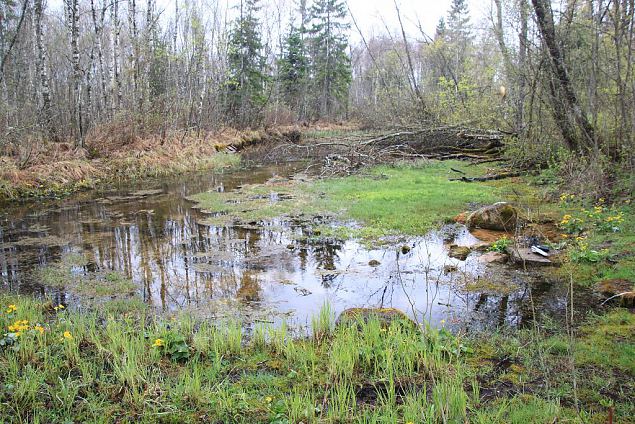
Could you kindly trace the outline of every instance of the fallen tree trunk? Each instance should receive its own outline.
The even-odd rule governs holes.
[[[521,176],[526,174],[526,172],[506,172],[504,173],[490,175],[479,177],[469,177],[463,176],[459,178],[452,178],[448,180],[452,181],[475,182],[480,182],[496,180]]]

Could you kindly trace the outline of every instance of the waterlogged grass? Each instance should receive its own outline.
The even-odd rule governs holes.
[[[323,227],[321,231],[337,235],[375,237],[391,234],[401,234],[414,235],[423,234],[466,209],[469,204],[483,204],[501,200],[501,189],[495,185],[485,184],[470,184],[448,180],[457,175],[450,168],[463,167],[461,163],[449,161],[427,161],[413,164],[375,167],[363,175],[307,182],[282,180],[263,184],[246,186],[235,192],[221,193],[213,191],[192,196],[191,200],[197,202],[199,207],[214,214],[207,221],[211,224],[224,224],[236,221],[245,222],[255,222],[280,217],[291,217],[321,215],[334,215],[341,219],[352,219],[364,225],[358,230]],[[486,168],[472,167],[471,172],[475,175],[484,172]]]
[[[620,310],[590,323],[572,345],[564,336],[540,336],[533,332],[524,333],[517,339],[498,334],[485,340],[462,340],[445,332],[428,328],[421,332],[397,320],[386,326],[373,319],[335,328],[332,314],[327,307],[313,321],[316,331],[312,338],[292,340],[286,326],[257,325],[248,337],[237,321],[214,325],[183,315],[166,320],[139,312],[117,315],[110,312],[78,312],[29,298],[0,295],[0,416],[7,422],[111,422],[336,423],[456,423],[603,422],[609,405],[615,408],[617,422],[628,422],[634,411],[631,401],[633,370],[624,364],[633,348],[633,314]],[[569,357],[581,368],[577,388],[578,412],[574,407]],[[620,340],[622,357],[610,357],[611,343]],[[595,343],[601,335],[607,343]],[[591,356],[581,346],[594,352]]]
[[[451,161],[429,161],[413,164],[404,164],[397,166],[380,166],[372,169],[368,175],[329,179],[317,182],[313,190],[324,194],[327,204],[335,210],[344,209],[347,216],[364,223],[369,233],[380,233],[422,234],[465,210],[469,204],[484,204],[501,200],[500,191],[495,185],[483,184],[467,184],[463,182],[448,180],[457,176],[450,168],[463,168],[464,164]],[[484,168],[473,166],[469,172],[474,175],[484,172]]]
[[[36,274],[39,282],[46,286],[66,289],[83,296],[100,297],[113,297],[121,295],[126,296],[135,292],[137,288],[135,284],[131,280],[120,273],[115,271],[105,272],[95,272],[91,273],[85,272],[83,267],[86,265],[86,260],[83,256],[76,254],[66,255],[58,262],[42,268],[38,270]]]

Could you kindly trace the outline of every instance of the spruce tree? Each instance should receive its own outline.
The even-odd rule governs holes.
[[[348,98],[348,92],[351,80],[351,67],[349,57],[347,53],[348,43],[347,32],[349,25],[346,21],[347,9],[346,0],[315,0],[310,10],[310,19],[311,23],[310,34],[312,91],[318,107],[315,113],[318,117],[330,118],[345,110]]]
[[[298,116],[302,120],[305,116],[305,97],[307,90],[307,86],[309,70],[309,60],[304,38],[304,26],[297,27],[292,24],[290,31],[285,40],[285,44],[283,56],[279,61],[279,79],[281,87],[281,93],[285,102]]]
[[[264,93],[264,86],[266,78],[265,71],[265,59],[262,53],[262,43],[259,28],[259,21],[256,16],[259,9],[259,0],[241,0],[239,7],[240,12],[229,35],[228,50],[228,77],[225,84],[227,89],[227,107],[229,114],[239,126],[249,126],[258,123],[261,118],[261,112],[266,101],[266,97]]]
[[[470,53],[470,49],[472,41],[472,29],[470,23],[469,10],[466,0],[453,0],[448,14],[447,25],[447,29],[446,33],[453,64],[453,70],[459,79],[463,76],[466,70],[466,66],[467,59]]]

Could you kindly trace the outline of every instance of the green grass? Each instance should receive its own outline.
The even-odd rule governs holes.
[[[111,309],[76,312],[67,308],[55,310],[49,302],[0,294],[0,414],[4,422],[180,422],[357,423],[461,423],[586,422],[604,422],[608,405],[615,406],[616,422],[627,422],[632,415],[634,315],[622,310],[589,321],[571,345],[565,335],[544,335],[527,330],[515,337],[498,334],[481,339],[460,339],[445,332],[427,328],[421,332],[396,320],[387,326],[374,319],[336,327],[328,307],[314,320],[320,336],[304,339],[291,339],[284,325],[276,329],[264,324],[246,335],[240,324],[199,322],[184,314],[168,320],[140,312],[114,316]],[[578,396],[580,412],[573,410],[572,373],[567,365],[572,357],[578,369]],[[23,319],[28,321],[18,337],[8,327]]]
[[[449,168],[464,167],[461,163],[449,161],[428,161],[419,163],[375,167],[364,175],[328,179],[311,182],[282,181],[268,184],[245,186],[238,192],[223,193],[213,192],[202,193],[191,197],[203,209],[221,215],[208,218],[208,222],[220,224],[236,221],[246,222],[266,220],[274,217],[325,214],[336,214],[339,218],[356,220],[365,226],[361,231],[348,234],[376,237],[389,234],[421,235],[464,210],[471,204],[483,204],[502,200],[502,190],[494,184],[470,184],[448,180],[457,175]],[[270,193],[292,196],[290,200],[271,201]],[[484,172],[484,167],[471,167],[470,172],[475,175]]]
[[[561,217],[569,215],[575,224],[562,224],[562,231],[567,234],[566,246],[568,263],[559,271],[563,277],[572,277],[577,284],[588,286],[603,280],[622,279],[635,283],[635,210],[630,201],[620,203],[612,205],[594,205],[584,201],[566,201],[559,204]],[[617,216],[621,217],[619,221],[608,223],[607,220]]]

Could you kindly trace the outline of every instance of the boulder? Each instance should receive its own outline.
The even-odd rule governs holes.
[[[595,290],[600,293],[608,299],[614,296],[615,303],[620,304],[625,307],[631,307],[635,306],[635,283],[625,279],[609,279],[600,282],[595,285]]]
[[[453,218],[453,221],[460,224],[465,224],[468,214],[468,212],[464,212],[460,213]]]
[[[532,252],[531,248],[521,247],[508,247],[507,252],[510,256],[513,262],[526,265],[535,266],[539,266],[552,265],[553,263],[550,259],[533,252]]]
[[[487,264],[502,264],[507,262],[510,257],[506,254],[494,251],[490,251],[482,255],[478,258],[479,262]]]
[[[464,261],[470,253],[471,252],[471,248],[466,246],[459,246],[455,244],[451,244],[449,248],[449,252],[448,254],[450,257]]]
[[[377,319],[383,328],[389,327],[393,321],[396,321],[405,324],[405,327],[418,328],[417,324],[403,312],[395,308],[350,308],[343,311],[338,317],[336,321],[336,326],[364,323],[368,323],[372,319]]]
[[[369,266],[375,267],[380,265],[380,261],[379,261],[375,259],[371,259],[368,263]]]
[[[505,202],[499,202],[492,205],[483,207],[473,212],[467,217],[466,224],[470,229],[477,228],[501,231],[511,231],[515,229],[518,224],[519,216],[517,209],[509,203]]]

